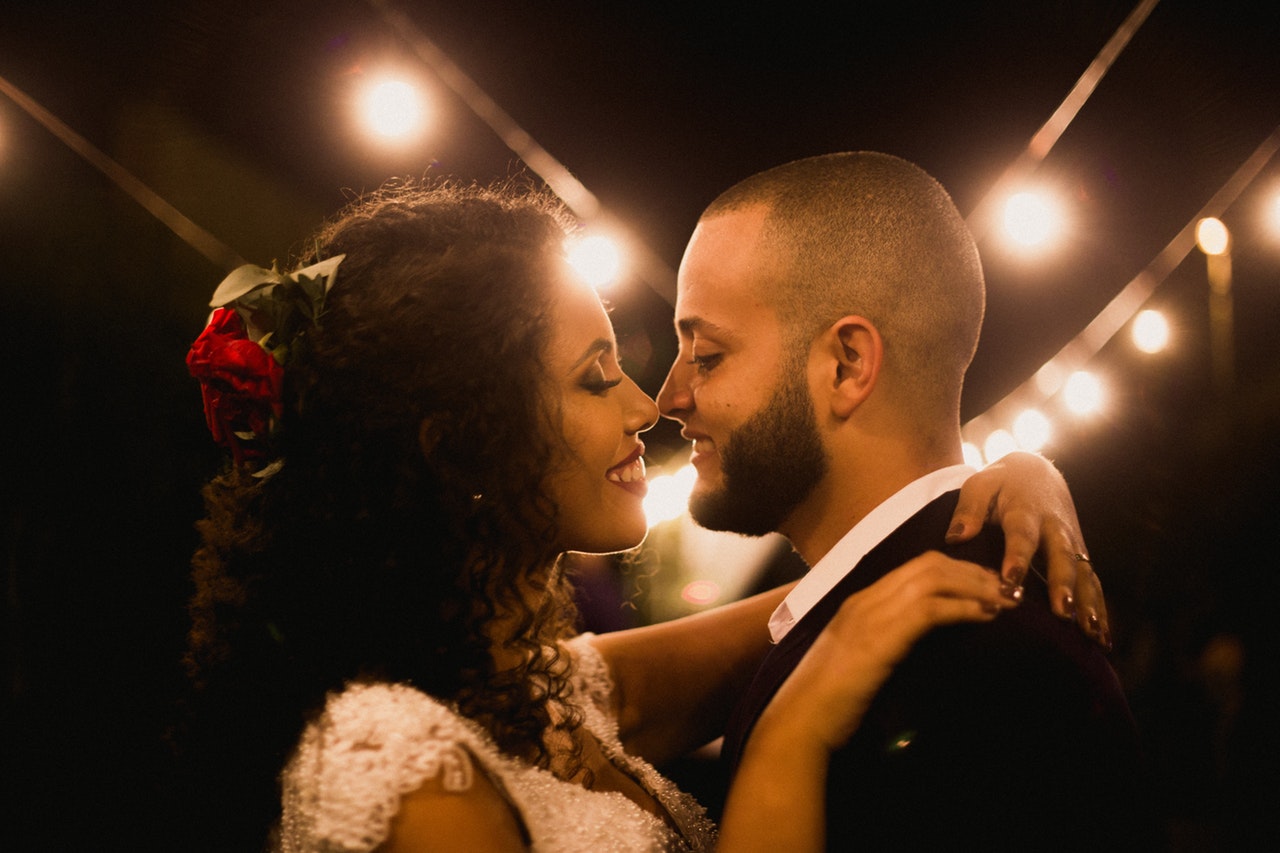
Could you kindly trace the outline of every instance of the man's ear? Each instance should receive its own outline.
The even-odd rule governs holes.
[[[823,382],[829,385],[826,389],[832,414],[841,418],[848,418],[870,394],[876,384],[884,359],[884,345],[878,329],[865,317],[850,315],[837,320],[822,334],[819,345],[826,360]]]

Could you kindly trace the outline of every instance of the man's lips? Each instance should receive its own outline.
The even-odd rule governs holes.
[[[715,445],[707,436],[698,434],[686,433],[681,433],[686,438],[692,441],[690,463],[696,466],[700,461],[712,456],[716,453]]]

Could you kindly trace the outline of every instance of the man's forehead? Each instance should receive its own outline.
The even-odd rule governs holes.
[[[674,315],[676,330],[683,335],[699,334],[720,336],[737,326],[743,312],[750,307],[742,296],[747,290],[746,283],[729,275],[683,277],[679,280]]]
[[[738,255],[750,255],[762,238],[770,208],[763,204],[756,204],[709,214],[699,220],[686,250],[685,261],[697,261],[702,255],[719,253],[727,249],[734,249]]]
[[[695,229],[681,263],[677,280],[676,324],[680,328],[683,321],[699,320],[704,323],[714,323],[716,313],[746,306],[742,302],[758,303],[759,284],[769,276],[775,264],[759,246],[767,211],[763,204],[748,207],[715,214],[701,220]]]

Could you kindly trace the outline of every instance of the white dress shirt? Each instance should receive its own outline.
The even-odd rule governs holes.
[[[923,507],[946,492],[957,489],[976,471],[972,466],[962,464],[939,469],[913,481],[877,506],[843,536],[804,576],[776,609],[769,620],[769,628],[773,643],[778,643],[800,619],[861,561],[866,554]]]

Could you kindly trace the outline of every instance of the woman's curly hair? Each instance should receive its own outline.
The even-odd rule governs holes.
[[[187,666],[209,726],[195,729],[197,771],[245,800],[228,804],[262,828],[278,816],[277,776],[306,721],[321,709],[326,694],[355,679],[411,683],[482,723],[503,750],[552,767],[543,737],[552,721],[547,702],[569,694],[567,667],[555,642],[571,632],[576,614],[568,584],[556,568],[556,508],[543,489],[548,464],[561,450],[554,403],[549,404],[542,360],[550,331],[548,309],[568,219],[552,198],[530,189],[403,183],[359,200],[319,233],[300,263],[346,254],[320,321],[286,369],[283,417],[275,440],[279,463],[268,477],[233,466],[206,486],[202,543],[193,560],[194,593]],[[487,629],[497,614],[515,621],[517,638],[508,645],[525,662],[515,670],[495,671]],[[573,774],[581,763],[558,756],[553,770]],[[530,584],[549,593],[535,606],[523,592]]]

